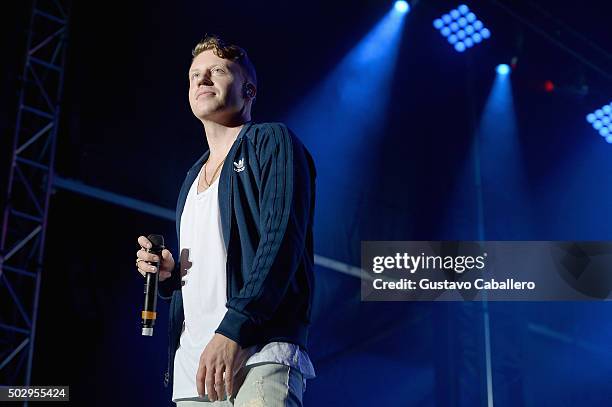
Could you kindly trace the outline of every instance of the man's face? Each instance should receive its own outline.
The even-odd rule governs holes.
[[[189,103],[194,114],[197,118],[218,121],[229,120],[243,109],[246,102],[243,93],[244,78],[241,72],[239,65],[229,60],[220,58],[214,54],[213,50],[207,50],[195,57],[189,71]]]

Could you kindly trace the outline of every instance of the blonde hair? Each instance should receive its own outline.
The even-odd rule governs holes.
[[[238,64],[241,68],[246,79],[256,87],[257,85],[257,78],[255,68],[244,49],[236,45],[227,43],[217,36],[213,35],[207,35],[199,42],[198,42],[192,52],[193,59],[204,51],[212,50],[215,55],[220,58],[230,60]]]

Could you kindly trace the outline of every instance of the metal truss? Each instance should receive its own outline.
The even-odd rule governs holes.
[[[55,152],[63,84],[68,17],[65,2],[58,0],[34,0],[30,19],[27,43],[27,50],[23,72],[14,136],[12,160],[9,172],[7,200],[4,208],[0,246],[0,385],[25,386],[30,385],[42,274],[50,271],[43,271],[43,257],[50,196],[53,179]]]

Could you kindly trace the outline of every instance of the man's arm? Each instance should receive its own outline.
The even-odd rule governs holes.
[[[285,295],[288,285],[296,270],[304,250],[310,210],[311,194],[311,176],[307,159],[301,143],[294,141],[288,127],[276,122],[268,128],[267,135],[259,142],[258,155],[261,172],[260,203],[260,241],[253,260],[252,268],[239,294],[229,299],[227,305],[228,309],[216,332],[233,340],[244,348],[255,344],[257,328],[262,322],[271,318]]]

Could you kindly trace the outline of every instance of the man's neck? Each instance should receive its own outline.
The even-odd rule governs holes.
[[[205,133],[210,150],[209,161],[212,163],[220,163],[226,156],[245,123],[233,125],[225,125],[210,121],[203,121]]]

